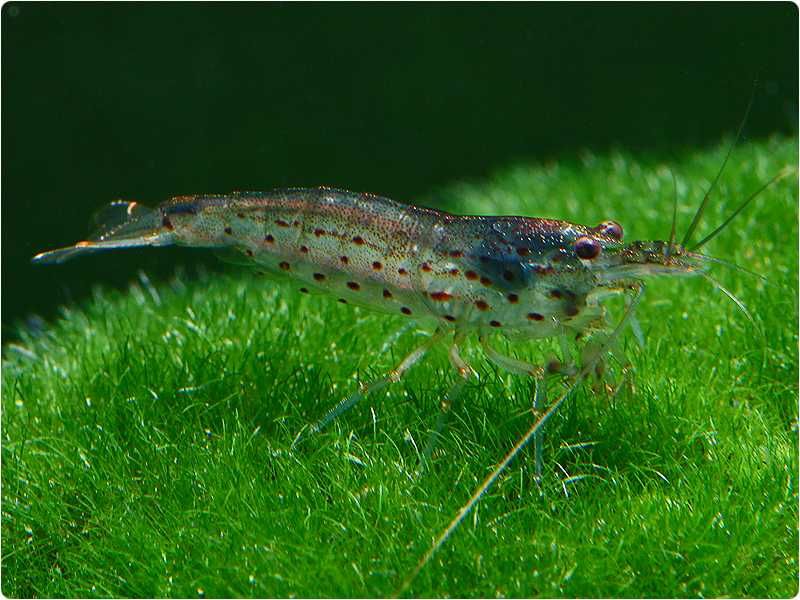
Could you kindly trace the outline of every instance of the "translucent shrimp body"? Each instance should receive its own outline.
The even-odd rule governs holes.
[[[617,280],[657,271],[691,273],[699,269],[700,259],[679,249],[667,257],[661,241],[623,246],[621,226],[611,221],[592,228],[563,221],[520,217],[460,216],[402,204],[381,197],[327,188],[304,189],[300,188],[261,193],[177,197],[152,210],[135,203],[115,202],[105,211],[103,229],[89,241],[35,256],[34,262],[59,262],[85,253],[125,247],[176,245],[225,249],[229,257],[299,281],[301,291],[321,290],[342,301],[419,320],[437,322],[440,327],[464,333],[498,331],[516,337],[550,337],[568,330],[582,331],[602,318],[601,296],[623,289]]]

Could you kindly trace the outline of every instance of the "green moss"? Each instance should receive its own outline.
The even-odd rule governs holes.
[[[389,370],[419,339],[413,331],[379,352],[404,319],[368,313],[239,272],[223,277],[194,279],[156,288],[135,285],[125,294],[100,292],[82,308],[65,308],[63,318],[41,334],[23,333],[21,342],[3,349],[2,592],[9,596],[381,596],[390,595],[485,475],[529,425],[528,383],[492,369],[471,346],[466,353],[481,375],[454,409],[429,471],[418,476],[419,450],[438,417],[438,403],[452,376],[442,350],[415,368],[404,382],[371,397],[294,452],[289,450],[295,435],[363,381]],[[797,591],[797,266],[797,180],[774,185],[705,250],[767,276],[769,283],[722,267],[714,275],[752,310],[753,324],[732,303],[702,280],[653,280],[638,313],[648,344],[642,349],[626,340],[631,380],[613,399],[586,383],[547,429],[544,483],[535,485],[531,453],[523,453],[412,585],[415,596],[793,596]],[[674,187],[664,161],[619,153],[550,165],[518,165],[483,182],[454,185],[424,200],[468,213],[550,216],[594,224],[610,217],[625,225],[626,240],[668,237]],[[701,228],[708,232],[743,198],[787,164],[797,164],[797,139],[777,139],[737,147]],[[686,153],[668,165],[678,178],[680,223],[685,227],[727,148],[727,142],[712,150]],[[507,348],[523,358],[542,360],[535,343]]]

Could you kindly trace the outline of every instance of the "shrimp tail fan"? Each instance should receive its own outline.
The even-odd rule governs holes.
[[[54,264],[61,263],[76,257],[101,251],[135,247],[168,245],[172,242],[171,235],[163,225],[160,211],[143,206],[136,202],[128,201],[114,201],[95,214],[93,220],[94,232],[87,240],[79,241],[73,245],[40,253],[32,258],[32,262],[40,264]]]

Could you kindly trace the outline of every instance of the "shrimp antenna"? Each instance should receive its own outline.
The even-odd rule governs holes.
[[[672,169],[669,169],[673,184],[673,211],[671,229],[668,246],[667,247],[667,257],[673,253],[676,234],[677,213],[678,205],[678,194],[676,177]]]
[[[745,268],[732,262],[721,259],[716,257],[701,253],[695,252],[696,255],[707,261],[719,264],[731,269],[760,279],[763,283],[768,284],[769,282],[768,278],[761,274]]]
[[[602,345],[594,358],[587,363],[577,375],[573,383],[524,434],[480,485],[443,532],[436,539],[430,548],[402,583],[394,597],[398,597],[406,591],[417,576],[438,550],[442,546],[475,506],[481,498],[492,486],[506,468],[545,425],[582,381],[593,370],[605,351],[613,344],[625,325],[630,319],[643,294],[643,286],[639,285],[636,294],[628,305],[623,317]]]
[[[706,273],[701,273],[702,276],[734,302],[738,308],[742,311],[750,322],[755,326],[755,322],[750,312],[741,300],[740,300],[731,292],[715,279]]]
[[[749,116],[750,111],[754,101],[757,82],[755,82],[753,88],[744,116],[740,124],[733,142],[729,148],[722,164],[715,177],[703,198],[683,239],[681,245],[685,247],[698,226],[710,198],[712,192],[716,186],[724,170],[731,155],[741,136],[745,124]]]
[[[791,166],[787,166],[753,193],[735,209],[731,215],[709,234],[690,248],[690,250],[696,250],[718,235],[738,214],[744,210],[749,203],[770,186],[774,183],[797,171]]]

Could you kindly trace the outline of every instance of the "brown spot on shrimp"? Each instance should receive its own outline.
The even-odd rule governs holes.
[[[352,281],[348,281],[346,285],[348,285],[346,286],[352,290],[357,291],[361,290],[360,289],[360,284],[356,282]]]
[[[488,303],[484,300],[480,299],[475,301],[475,304],[478,309],[482,311],[486,311],[490,308]]]
[[[446,301],[451,300],[453,296],[449,293],[444,291],[437,291],[439,292],[434,292],[430,294],[431,299],[438,301]]]

